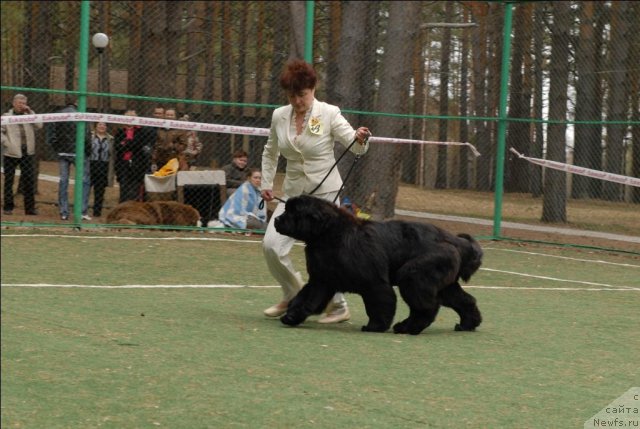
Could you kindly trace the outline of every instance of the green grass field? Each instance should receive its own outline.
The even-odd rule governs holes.
[[[297,329],[263,317],[262,310],[280,299],[280,293],[263,263],[258,236],[146,232],[89,232],[26,236],[21,232],[2,231],[2,428],[581,428],[586,420],[640,381],[638,369],[640,288],[640,255],[485,241],[485,264],[467,288],[477,299],[485,320],[476,333],[454,332],[455,312],[443,308],[434,324],[418,336],[361,333],[366,316],[359,296],[348,295],[353,320],[339,325],[320,325],[312,318]],[[303,269],[302,246],[294,247],[294,260]],[[400,300],[396,319],[407,316],[407,308]]]

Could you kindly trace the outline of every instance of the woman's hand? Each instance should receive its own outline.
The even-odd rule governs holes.
[[[264,200],[268,202],[272,201],[274,199],[273,190],[269,190],[263,190],[261,191],[261,195]]]
[[[356,136],[355,136],[357,140],[360,145],[364,145],[367,138],[371,136],[371,134],[370,130],[366,127],[361,127],[356,130]]]

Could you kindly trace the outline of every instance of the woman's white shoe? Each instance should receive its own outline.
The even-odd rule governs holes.
[[[264,309],[264,314],[269,317],[278,317],[283,315],[286,311],[288,306],[288,302],[287,301],[283,301],[279,303],[270,307],[265,310]]]

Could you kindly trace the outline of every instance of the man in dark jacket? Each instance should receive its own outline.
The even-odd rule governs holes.
[[[125,125],[116,132],[114,140],[115,152],[115,169],[116,175],[120,188],[119,202],[134,200],[144,201],[144,177],[149,168],[150,156],[150,152],[155,142],[156,136],[156,131],[154,128],[131,125]],[[136,110],[130,109],[123,114],[126,116],[137,116]]]
[[[35,200],[35,171],[34,162],[36,142],[35,134],[36,128],[42,128],[42,122],[31,124],[22,124],[2,125],[1,133],[3,150],[4,182],[4,201],[3,214],[8,215],[12,214],[14,209],[14,199],[13,186],[16,167],[21,169],[20,182],[24,199],[24,209],[26,215],[36,215]],[[13,101],[13,108],[2,116],[30,115],[36,113],[27,105],[27,97],[22,94],[15,94]]]
[[[58,156],[59,164],[59,172],[58,203],[61,220],[68,220],[69,216],[69,211],[68,188],[71,165],[75,166],[76,158],[76,122],[73,121],[52,123],[48,128],[48,134],[47,138],[49,143]],[[90,187],[90,181],[89,162],[84,163],[82,210],[82,219],[87,220],[91,220],[87,212]],[[65,108],[61,109],[58,113],[70,113],[77,112],[77,106],[75,100],[71,98],[67,98],[67,103]],[[89,151],[89,146],[85,144],[85,161],[88,159]]]

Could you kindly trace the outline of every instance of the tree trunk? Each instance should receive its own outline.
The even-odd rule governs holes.
[[[304,59],[305,33],[305,21],[306,9],[305,2],[296,0],[297,1],[289,1],[289,8],[291,27],[290,25],[291,42],[289,46],[290,50],[289,59],[293,58]]]
[[[283,52],[287,52],[288,48],[287,44],[288,42],[287,35],[290,30],[291,23],[286,19],[281,19],[288,14],[286,3],[281,2],[273,2],[273,8],[269,16],[270,24],[269,26],[274,29],[272,52],[271,53],[272,63],[270,77],[270,84],[268,100],[268,104],[281,104],[285,100],[279,82],[279,77],[283,70],[287,57],[283,56]]]
[[[264,59],[266,49],[258,49],[256,55],[256,98],[255,102],[261,104],[265,102],[262,96],[263,89],[262,86],[267,65]],[[265,2],[257,2],[256,6],[257,10],[256,41],[257,46],[264,47],[265,41]],[[256,108],[256,118],[262,118],[266,113],[266,109],[262,108]]]
[[[327,102],[339,105],[336,85],[338,81],[339,67],[340,62],[339,55],[341,48],[343,39],[341,30],[343,13],[343,2],[329,2],[329,8],[330,30],[328,36],[329,49],[327,55],[327,73],[325,83],[327,98]],[[353,3],[345,3],[346,6]]]
[[[543,3],[534,3],[534,30],[533,35],[534,43],[533,84],[534,88],[533,99],[533,117],[538,118],[543,118],[543,95],[545,91],[543,87],[544,64],[545,60],[543,55],[545,32],[544,17],[545,11],[545,7]],[[543,155],[544,136],[543,125],[540,121],[534,124],[534,138],[532,148],[532,156],[541,159]],[[537,167],[532,169],[530,191],[533,197],[540,197],[542,194],[542,168]]]
[[[470,30],[466,28],[462,30],[461,51],[460,78],[460,105],[459,116],[466,117],[469,113],[468,109],[469,61],[469,36]],[[470,152],[468,147],[462,146],[460,153],[461,159],[459,173],[459,180],[456,186],[461,189],[468,189],[470,185],[469,180],[469,172],[470,164],[469,160]],[[462,119],[459,124],[459,141],[464,143],[469,141],[469,128],[467,119]],[[463,14],[463,22],[467,23],[471,21],[469,11],[465,8]]]
[[[517,6],[515,14],[514,27],[515,28],[511,61],[509,111],[509,118],[529,118],[531,113],[529,106],[530,99],[525,92],[525,70],[523,66],[526,57],[530,56],[531,30],[533,3],[525,3]],[[509,148],[513,147],[521,153],[529,153],[531,144],[529,131],[530,125],[526,122],[518,122],[510,121],[508,125],[505,159],[506,159],[504,184],[506,192],[527,192],[530,185],[530,164],[525,160],[515,157],[507,157]]]
[[[246,83],[245,79],[248,59],[247,50],[248,45],[247,40],[250,35],[248,23],[250,12],[250,2],[244,2],[239,5],[240,11],[240,25],[238,49],[238,61],[237,84],[237,92],[236,101],[243,103],[248,102],[245,98],[245,92]],[[238,107],[234,114],[236,120],[243,121],[244,115],[244,107]]]
[[[628,68],[630,71],[631,93],[631,119],[632,123],[631,130],[631,148],[632,152],[631,173],[632,177],[640,177],[640,68],[636,65],[637,58],[640,48],[640,31],[634,31],[632,36],[633,40],[632,44],[635,48],[635,55],[631,52],[628,58]],[[631,202],[640,204],[640,187],[632,187],[631,192]],[[637,3],[633,3],[632,22],[636,22],[640,21],[640,7]]]
[[[143,75],[141,71],[142,55],[142,17],[144,10],[144,1],[135,1],[133,4],[133,9],[130,13],[129,26],[129,38],[128,61],[128,71],[127,92],[130,94],[139,95],[143,94]],[[138,100],[129,100],[128,105],[138,111],[142,103]]]
[[[204,46],[206,50],[205,61],[205,71],[203,91],[202,95],[204,100],[214,100],[215,86],[214,87],[215,80],[216,62],[215,58],[217,50],[216,44],[218,27],[220,2],[205,2],[205,16],[207,20],[205,25],[206,31],[204,37]],[[201,139],[203,144],[202,150],[199,159],[200,163],[213,167],[221,167],[220,163],[214,162],[216,137],[215,133],[202,133]],[[213,105],[208,104],[203,107],[203,113],[201,121],[209,123],[215,123],[215,114]]]
[[[203,34],[205,30],[203,17],[205,16],[204,3],[197,1],[185,2],[187,12],[186,39],[186,66],[185,99],[195,99],[196,87],[200,70],[201,58],[203,58],[202,54],[205,49],[202,39]],[[188,111],[193,111],[196,105],[185,106]]]
[[[483,3],[478,3],[474,2],[470,6],[475,20],[479,25],[472,30],[472,38],[473,74],[474,78],[473,87],[474,116],[487,117],[487,104],[488,104],[486,87],[487,83],[488,66],[487,59],[487,22],[488,6]],[[476,189],[484,191],[490,191],[490,182],[492,161],[490,154],[490,136],[486,121],[482,120],[476,120],[473,124],[475,129],[473,142],[482,155],[482,159],[477,163],[476,180]]]
[[[232,19],[231,1],[222,1],[222,27],[220,44],[221,60],[220,66],[221,76],[221,95],[222,101],[228,102],[232,102],[231,81],[232,78],[231,65],[233,61],[233,52],[232,47],[235,39],[232,33],[232,29],[235,24]],[[233,142],[236,136],[229,134],[221,134],[217,136],[218,141],[225,150],[220,153],[219,158],[222,166],[232,161],[232,154],[234,151]],[[231,121],[231,108],[227,105],[222,105],[221,110],[222,121]]]
[[[178,97],[177,90],[178,67],[180,60],[180,42],[183,32],[182,28],[183,10],[182,2],[167,1],[166,4],[166,10],[167,30],[165,35],[166,57],[167,66],[164,72],[164,78],[165,86],[163,96],[168,97],[176,97],[181,98],[185,95]],[[178,109],[180,106],[176,106]]]
[[[32,36],[25,45],[25,56],[28,52],[31,57],[26,57],[27,61],[25,73],[27,78],[25,85],[37,88],[48,88],[50,84],[49,80],[50,74],[50,59],[53,47],[52,29],[50,20],[55,4],[51,2],[32,2],[27,5],[31,12],[30,31],[26,32]],[[29,104],[38,114],[45,111],[49,108],[48,93],[35,92],[27,95]],[[36,150],[35,177],[38,177],[40,160],[46,157],[47,149],[41,131],[36,136]],[[38,194],[38,181],[36,180],[34,191]]]
[[[629,29],[627,21],[629,10],[629,2],[623,1],[612,2],[611,11],[611,39],[609,55],[609,78],[608,82],[609,92],[607,100],[607,121],[626,121],[628,109],[628,90],[631,86],[626,72],[627,58],[629,50]],[[624,140],[628,125],[622,124],[608,124],[606,132],[606,143],[605,170],[617,174],[625,174],[625,165]],[[622,184],[606,181],[603,184],[603,198],[614,201],[622,201],[624,197],[624,188]],[[637,57],[635,67],[639,66]]]
[[[143,60],[140,71],[143,75],[143,86],[144,90],[143,94],[147,96],[169,96],[170,91],[169,87],[175,85],[175,75],[171,75],[167,74],[168,65],[167,58],[167,40],[166,36],[168,29],[167,2],[158,1],[156,2],[144,2],[143,15],[143,38],[145,46],[135,54],[138,55],[143,54]]]
[[[414,95],[412,100],[410,113],[416,115],[422,115],[425,96],[425,62],[424,47],[425,31],[429,30],[422,29],[417,34],[413,43],[412,66],[412,78],[414,85]],[[401,181],[406,183],[419,184],[418,175],[418,171],[420,171],[420,145],[409,144],[401,148],[402,154],[402,170]],[[410,119],[410,127],[411,133],[410,138],[415,139],[420,139],[420,132],[422,128],[423,119]]]
[[[53,36],[52,38],[51,18],[55,4],[50,2],[34,2],[26,4],[31,10],[31,20],[28,30],[30,30],[31,38],[25,46],[25,53],[29,52],[26,75],[25,85],[29,87],[42,88],[47,88],[51,85],[49,81],[50,75],[50,65],[49,58],[51,57]],[[49,96],[45,93],[36,92],[32,94],[27,94],[29,98],[29,104],[36,112],[40,113],[49,108],[48,98]]]
[[[446,25],[443,29],[439,79],[440,83],[439,114],[441,117],[448,116],[449,102],[449,80],[450,66],[451,44],[451,28]],[[447,174],[447,146],[438,145],[438,156],[436,182],[436,188],[440,189],[444,189],[448,187]],[[446,119],[439,119],[439,133],[438,135],[439,141],[444,142],[448,140],[448,127],[449,121]],[[445,2],[445,22],[452,22],[453,10],[453,2]]]
[[[327,101],[340,107],[361,110],[363,105],[363,94],[359,87],[360,81],[353,76],[360,76],[365,59],[367,38],[365,25],[356,26],[352,25],[354,21],[366,15],[370,6],[368,2],[345,2],[339,15],[342,17],[341,27],[338,33],[340,35],[339,48],[336,53],[335,81],[327,92],[329,97]],[[342,196],[347,196],[354,202],[362,204],[365,198],[364,189],[352,177],[346,181]],[[354,155],[349,152],[343,158],[338,166],[342,178],[345,179],[354,162]],[[361,125],[359,115],[342,113],[355,129]],[[335,151],[336,159],[346,150],[342,145],[336,144]]]
[[[576,84],[576,104],[575,111],[576,121],[602,121],[602,96],[600,76],[598,72],[601,59],[600,51],[602,43],[602,34],[596,31],[596,9],[601,7],[595,2],[582,2],[580,10],[580,30],[576,55],[576,72],[578,76]],[[577,123],[575,127],[574,157],[573,164],[577,166],[600,170],[602,166],[602,125],[598,123],[590,124],[583,124]],[[581,175],[573,175],[572,180],[572,198],[598,198],[601,181]]]
[[[566,161],[566,137],[567,99],[570,51],[569,47],[572,13],[568,2],[560,1],[552,4],[554,21],[551,27],[551,45],[549,104],[549,121],[559,121],[550,123],[548,128],[547,159],[563,163]],[[542,222],[566,222],[566,172],[550,169],[546,169],[544,181],[544,190]]]
[[[421,4],[417,2],[396,1],[389,4],[389,20],[387,36],[384,48],[385,53],[381,66],[379,100],[383,100],[385,111],[397,113],[405,113],[409,110],[407,101],[410,87],[412,42],[418,30]],[[399,173],[401,169],[399,145],[387,144],[372,145],[367,156],[363,177],[368,178],[366,185],[368,189],[367,196],[375,192],[376,197],[373,212],[374,218],[382,219],[394,216],[394,209],[397,192]],[[383,130],[386,135],[400,137],[405,133],[404,124],[396,118],[378,117],[374,122],[372,129]]]
[[[98,89],[104,93],[110,93],[110,81],[109,76],[111,52],[113,40],[104,50],[104,52],[98,54],[98,65],[99,71],[98,76],[99,84]],[[99,30],[108,35],[112,35],[111,26],[111,2],[106,1],[99,3]],[[98,111],[103,112],[111,111],[110,97],[98,97]]]
[[[495,2],[489,2],[489,9],[487,35],[488,43],[488,57],[487,94],[487,116],[497,118],[499,111],[501,80],[501,68],[503,44],[504,6]],[[497,141],[497,121],[489,121],[488,126],[488,138],[489,144],[486,152],[482,152],[485,157],[483,162],[487,163],[488,171],[487,181],[490,190],[494,190],[495,176],[496,143]]]
[[[69,22],[65,22],[65,54],[65,90],[72,90],[76,89],[76,55],[78,51],[79,43],[79,39],[77,29],[79,28],[80,10],[78,2],[65,2],[60,4],[64,14]],[[42,40],[37,43],[45,42]],[[77,97],[72,98],[77,99]]]

